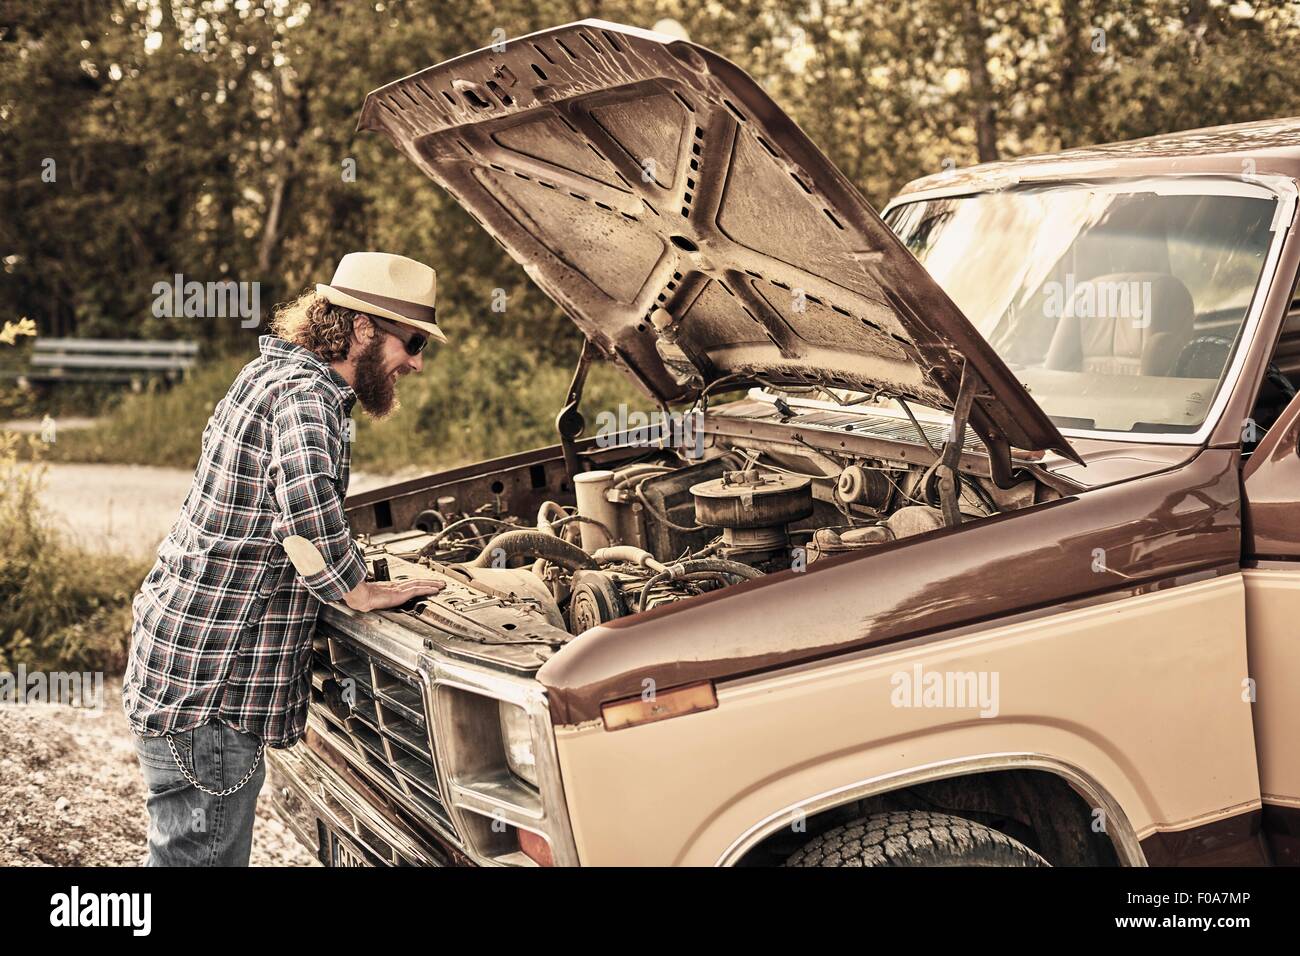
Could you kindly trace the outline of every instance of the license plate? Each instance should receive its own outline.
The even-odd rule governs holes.
[[[329,851],[330,867],[367,867],[371,866],[361,851],[342,839],[337,834],[329,833]]]

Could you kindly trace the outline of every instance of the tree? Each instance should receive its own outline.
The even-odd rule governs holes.
[[[34,316],[44,334],[194,337],[216,351],[249,350],[257,332],[229,319],[207,322],[153,313],[154,285],[177,274],[200,281],[257,282],[263,311],[325,277],[343,252],[380,247],[438,263],[442,314],[453,331],[568,358],[576,351],[577,333],[471,218],[380,137],[353,134],[359,108],[369,89],[495,40],[582,18],[587,8],[570,0],[368,0],[71,0],[58,4],[11,0],[0,15],[0,286],[0,300],[16,313]],[[605,18],[645,27],[667,16],[684,23],[692,38],[747,68],[874,203],[881,204],[910,179],[950,166],[1185,128],[1300,112],[1300,68],[1290,54],[1300,36],[1297,6],[1215,0],[916,0],[906,5],[800,0],[626,0],[601,7]],[[507,312],[491,309],[504,294]]]

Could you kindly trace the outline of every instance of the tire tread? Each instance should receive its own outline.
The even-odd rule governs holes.
[[[944,813],[905,809],[876,814],[833,829],[814,838],[790,856],[785,865],[793,867],[852,866],[879,867],[965,865],[1032,867],[1050,865],[1039,854],[1006,834],[970,820]]]

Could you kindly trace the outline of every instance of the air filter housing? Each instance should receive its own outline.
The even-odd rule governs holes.
[[[770,552],[788,546],[787,526],[813,514],[813,500],[810,479],[757,469],[743,471],[728,471],[720,478],[693,485],[690,490],[694,500],[697,524],[721,528],[725,550],[729,552],[750,553]]]

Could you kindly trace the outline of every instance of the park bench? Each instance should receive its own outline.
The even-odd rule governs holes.
[[[195,365],[199,348],[196,342],[179,340],[159,341],[64,338],[45,337],[35,340],[26,368],[8,372],[8,377],[18,379],[20,384],[35,382],[128,382],[138,389],[145,379],[158,376],[174,382]]]

